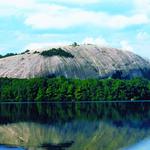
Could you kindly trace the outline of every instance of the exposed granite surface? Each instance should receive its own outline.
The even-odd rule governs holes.
[[[26,54],[18,55],[0,59],[0,77],[24,78],[30,78],[44,76],[50,76],[52,75],[83,79],[88,78],[104,78],[118,75],[122,78],[143,77],[148,77],[150,72],[150,62],[135,54],[131,52],[127,51],[122,51],[117,49],[111,48],[101,47],[94,45],[81,45],[76,47],[72,46],[66,46],[60,47],[64,50],[71,53],[75,58],[68,58],[56,56],[50,57],[46,57],[42,56],[38,53],[35,54],[31,51],[30,54]]]

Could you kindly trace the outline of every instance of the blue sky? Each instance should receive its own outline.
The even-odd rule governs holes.
[[[150,13],[150,0],[82,0],[4,0],[0,0],[0,53],[3,54],[10,52],[20,52],[26,49],[33,49],[45,47],[52,45],[62,45],[69,44],[75,41],[79,43],[88,43],[111,47],[120,48],[123,50],[129,50],[134,52],[142,56],[150,58]]]

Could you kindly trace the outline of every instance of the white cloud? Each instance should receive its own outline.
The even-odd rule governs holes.
[[[38,42],[40,43],[31,43],[27,45],[26,45],[24,49],[27,50],[25,49],[33,50],[37,50],[49,48],[55,47],[64,46],[69,44],[69,42],[49,42],[51,43],[47,42],[49,43],[41,42],[42,43]]]
[[[143,31],[140,31],[137,35],[136,37],[138,41],[144,41],[149,39],[150,37],[150,36],[147,32]]]
[[[4,48],[2,47],[0,47],[0,51],[4,51]]]
[[[142,14],[136,14],[129,17],[130,16],[117,15],[119,16],[109,16],[108,22],[108,26],[115,28],[123,28],[134,25],[146,24],[149,23],[149,19],[146,15]],[[109,20],[110,18],[110,22]]]
[[[41,2],[37,1],[39,0],[11,0],[13,1],[9,0],[0,0],[0,16],[15,16],[15,15],[19,16],[20,15],[24,15],[26,17],[31,14],[38,12],[43,12],[49,11],[51,10],[52,12],[54,7],[56,11],[58,7],[59,8],[63,7],[64,6],[54,5],[49,3]]]
[[[109,44],[108,43],[104,38],[100,37],[96,38],[88,37],[84,39],[82,43],[85,44],[94,44],[102,46],[108,46]]]
[[[60,8],[64,6],[59,4],[61,4],[61,2],[68,3],[76,3],[80,5],[81,4],[90,4],[99,2],[99,0],[67,0],[58,0],[60,1],[51,0],[47,1],[49,0],[42,2],[44,1],[34,0],[0,0],[0,16],[15,16],[22,15],[22,14],[26,16],[30,14],[38,13],[47,14],[46,12],[47,12],[51,11],[53,14],[53,11],[59,11],[59,7]]]
[[[36,1],[34,0],[0,0],[0,16],[17,16],[21,14],[27,14],[29,10],[30,9],[32,8],[33,9],[35,5],[36,7]]]
[[[78,4],[93,4],[101,2],[101,0],[59,0],[59,2],[69,3]]]
[[[0,3],[1,7],[14,7],[19,9],[20,8],[25,8],[29,7],[34,4],[35,4],[35,0],[0,0]]]
[[[25,26],[26,25],[33,27],[31,28],[42,29],[61,29],[68,28],[74,26],[78,26],[82,25],[87,26],[94,26],[108,28],[117,29],[121,29],[134,25],[148,24],[149,23],[149,19],[147,15],[142,13],[141,12],[128,15],[114,15],[107,13],[109,12],[97,11],[89,11],[79,8],[66,7],[66,6],[59,5],[60,1],[68,3],[79,3],[79,2],[83,4],[86,3],[93,3],[102,2],[99,0],[70,0],[72,1],[65,0],[61,0],[58,2],[54,4],[54,0],[47,1],[44,2],[36,0],[12,0],[14,1],[6,0],[0,0],[0,16],[9,16],[18,15],[24,19]],[[140,3],[141,0],[136,0]],[[146,1],[148,0],[143,0]]]
[[[129,26],[141,24],[145,24],[149,23],[149,19],[146,15],[142,14],[137,14],[129,16],[119,15],[111,15],[107,13],[103,12],[99,12],[89,11],[78,9],[72,9],[65,7],[56,8],[52,6],[51,11],[44,11],[31,14],[26,18],[25,23],[25,24],[34,27],[32,28],[43,29],[54,28],[58,29],[62,29],[74,26],[83,25],[87,26],[88,25],[96,26],[101,27],[116,29],[122,29]]]
[[[149,14],[150,12],[150,1],[148,0],[134,0],[134,4],[135,8],[136,11],[144,14]]]
[[[41,33],[37,34],[27,33],[17,31],[12,34],[14,34],[16,39],[21,41],[22,39],[22,41],[33,40],[33,39],[36,40],[41,40],[41,38],[44,42],[44,40],[48,41],[47,40],[49,41],[53,39],[59,39],[57,38],[61,39],[67,36],[63,34],[55,34],[47,33],[43,33],[39,34]]]
[[[127,51],[133,51],[133,47],[130,45],[128,41],[124,40],[120,42],[121,49]]]

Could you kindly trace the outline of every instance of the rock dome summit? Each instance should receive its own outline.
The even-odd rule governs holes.
[[[125,78],[130,79],[134,77],[141,77],[150,78],[150,64],[149,60],[147,60],[133,53],[128,51],[124,51],[113,48],[102,47],[90,44],[84,44],[82,45],[73,45],[65,46],[50,48],[39,50],[29,50],[24,53],[0,59],[0,77],[19,78],[32,78],[36,77],[59,76],[63,76],[67,78],[78,78],[82,79],[93,78],[110,78],[108,77],[117,78]]]

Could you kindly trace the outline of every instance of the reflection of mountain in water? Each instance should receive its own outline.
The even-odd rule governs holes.
[[[149,150],[150,148],[150,139],[148,139],[150,138],[146,139],[142,141],[141,141],[138,143],[128,148],[122,149],[123,150]]]
[[[26,150],[24,148],[16,147],[8,146],[4,145],[0,145],[0,150]]]
[[[17,123],[5,125],[0,126],[0,144],[7,145],[19,146],[29,150],[35,150],[33,149],[40,150],[99,150],[103,149],[108,150],[116,150],[133,144],[145,138],[149,135],[150,131],[142,129],[136,129],[125,127],[120,127],[118,128],[112,125],[101,122],[89,122],[77,121],[79,122],[66,123],[62,125],[61,124],[57,125],[42,125],[34,123]]]

